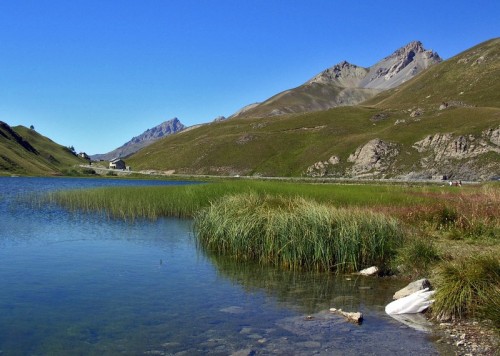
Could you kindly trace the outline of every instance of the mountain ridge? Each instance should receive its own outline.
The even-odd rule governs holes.
[[[169,135],[176,133],[185,129],[186,128],[177,117],[172,118],[172,119],[165,121],[158,125],[145,131],[139,135],[134,137],[121,146],[107,153],[91,155],[90,158],[93,160],[110,160],[118,158],[124,158],[132,154],[158,140]]]
[[[246,106],[229,117],[231,118],[267,117],[300,112],[309,112],[329,109],[338,106],[355,105],[371,98],[383,91],[394,88],[414,77],[429,67],[442,61],[441,57],[435,52],[431,50],[426,50],[420,41],[413,41],[400,48],[368,68],[361,67],[344,60],[322,71],[298,87],[281,92],[260,103]]]

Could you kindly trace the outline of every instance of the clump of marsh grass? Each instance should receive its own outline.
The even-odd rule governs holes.
[[[248,193],[223,197],[195,215],[195,229],[201,246],[217,253],[231,256],[239,260],[255,260],[261,263],[281,266],[292,269],[335,270],[341,272],[351,272],[372,264],[376,264],[382,267],[386,265],[402,239],[402,230],[395,220],[384,215],[357,208],[337,208],[302,198],[292,197],[271,196],[263,194]]]
[[[411,237],[406,239],[406,241],[403,247],[399,249],[393,263],[396,270],[412,278],[415,278],[428,276],[432,267],[436,265],[441,259],[438,250],[432,241],[428,238]]]
[[[437,287],[437,291],[435,295],[435,301],[432,308],[434,316],[439,320],[456,319],[467,317],[480,317],[489,319],[493,321],[496,328],[500,328],[500,260],[496,257],[489,254],[470,257],[460,261],[454,261],[443,263],[437,271],[435,279]]]

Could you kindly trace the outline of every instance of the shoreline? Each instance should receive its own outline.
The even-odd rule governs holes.
[[[440,343],[445,343],[454,347],[456,355],[464,356],[469,355],[494,356],[500,354],[500,344],[498,335],[489,321],[462,320],[447,322],[433,322],[436,326],[444,335],[435,342]]]

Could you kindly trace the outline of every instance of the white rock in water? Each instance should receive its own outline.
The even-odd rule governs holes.
[[[367,268],[360,271],[359,270],[359,274],[367,276],[370,276],[378,273],[379,269],[375,266],[374,266]]]
[[[418,291],[407,296],[394,301],[388,304],[385,309],[386,313],[391,315],[396,314],[405,314],[418,313],[422,312],[428,308],[432,304],[434,300],[430,299],[435,292],[436,291],[429,291],[427,287],[425,289]]]

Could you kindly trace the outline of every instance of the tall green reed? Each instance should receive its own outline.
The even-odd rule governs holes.
[[[358,208],[339,208],[298,197],[285,197],[251,193],[223,197],[195,215],[195,229],[201,246],[217,253],[231,256],[239,260],[256,260],[261,263],[281,266],[292,269],[334,270],[341,272],[351,272],[372,264],[384,267],[393,255],[396,247],[401,243],[403,233],[396,221],[383,215]]]

